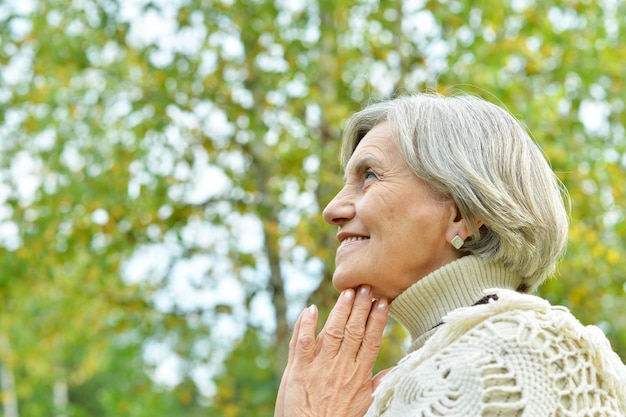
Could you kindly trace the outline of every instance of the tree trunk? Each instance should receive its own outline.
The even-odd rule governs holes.
[[[267,219],[266,217],[264,224],[265,247],[270,267],[270,284],[272,291],[272,300],[275,311],[276,328],[275,347],[276,356],[275,365],[275,372],[279,382],[287,361],[288,355],[288,344],[290,337],[290,331],[287,320],[287,302],[284,289],[284,283],[280,261],[280,254],[278,224],[277,219]]]

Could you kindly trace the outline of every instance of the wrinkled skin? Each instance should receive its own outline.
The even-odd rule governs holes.
[[[388,302],[384,298],[373,302],[371,288],[363,286],[356,290],[348,289],[343,291],[319,335],[315,336],[318,314],[316,306],[311,306],[302,312],[295,326],[292,338],[290,342],[288,363],[282,378],[276,404],[275,417],[362,417],[372,402],[372,394],[385,370],[372,379],[372,370],[381,345],[381,340],[388,314]]]

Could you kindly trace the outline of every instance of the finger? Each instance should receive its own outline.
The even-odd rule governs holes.
[[[306,309],[302,311],[295,324],[289,344],[288,366],[293,360],[295,353],[296,348],[296,344],[303,315],[306,313]]]
[[[355,290],[351,288],[342,291],[335,305],[331,311],[327,320],[322,330],[326,330],[333,321],[335,321],[339,323],[343,322],[344,326],[350,314],[355,295]]]
[[[284,371],[281,380],[276,400],[274,417],[284,417],[284,399],[289,377],[290,369],[294,360],[296,349],[296,344],[303,315],[306,314],[306,310],[303,310],[295,323],[291,338],[289,344],[288,360]]]
[[[327,356],[333,357],[339,349],[344,337],[344,329],[350,315],[356,292],[352,289],[347,289],[342,292],[331,312],[320,334],[321,342],[318,346],[318,355],[323,349]]]
[[[357,355],[357,361],[361,362],[365,366],[373,366],[381,346],[382,337],[387,322],[388,314],[388,303],[386,299],[378,299],[372,306],[367,322],[362,342]]]
[[[350,355],[356,355],[363,341],[365,334],[366,325],[373,305],[371,287],[367,286],[362,286],[358,290],[350,316],[345,326],[343,340],[341,347],[341,352]]]
[[[300,315],[298,330],[297,336],[294,332],[295,342],[293,356],[293,364],[300,363],[310,363],[314,359],[316,340],[316,335],[315,335],[317,324],[318,314],[318,310],[315,305],[311,305]]]
[[[288,366],[284,372],[281,380],[276,400],[275,405],[274,413],[274,417],[284,417],[285,411],[284,412],[285,404],[285,392],[287,388],[288,379],[289,375],[288,376],[289,371]]]

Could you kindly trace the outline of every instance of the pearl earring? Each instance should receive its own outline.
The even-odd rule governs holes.
[[[464,241],[460,236],[456,235],[451,241],[450,243],[454,246],[454,248],[458,250],[459,249],[463,246],[464,242]]]

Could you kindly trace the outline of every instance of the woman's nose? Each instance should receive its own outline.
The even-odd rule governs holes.
[[[323,216],[325,221],[331,225],[336,226],[341,226],[347,221],[353,218],[355,214],[355,208],[353,200],[350,197],[345,187],[344,187],[323,210]]]

